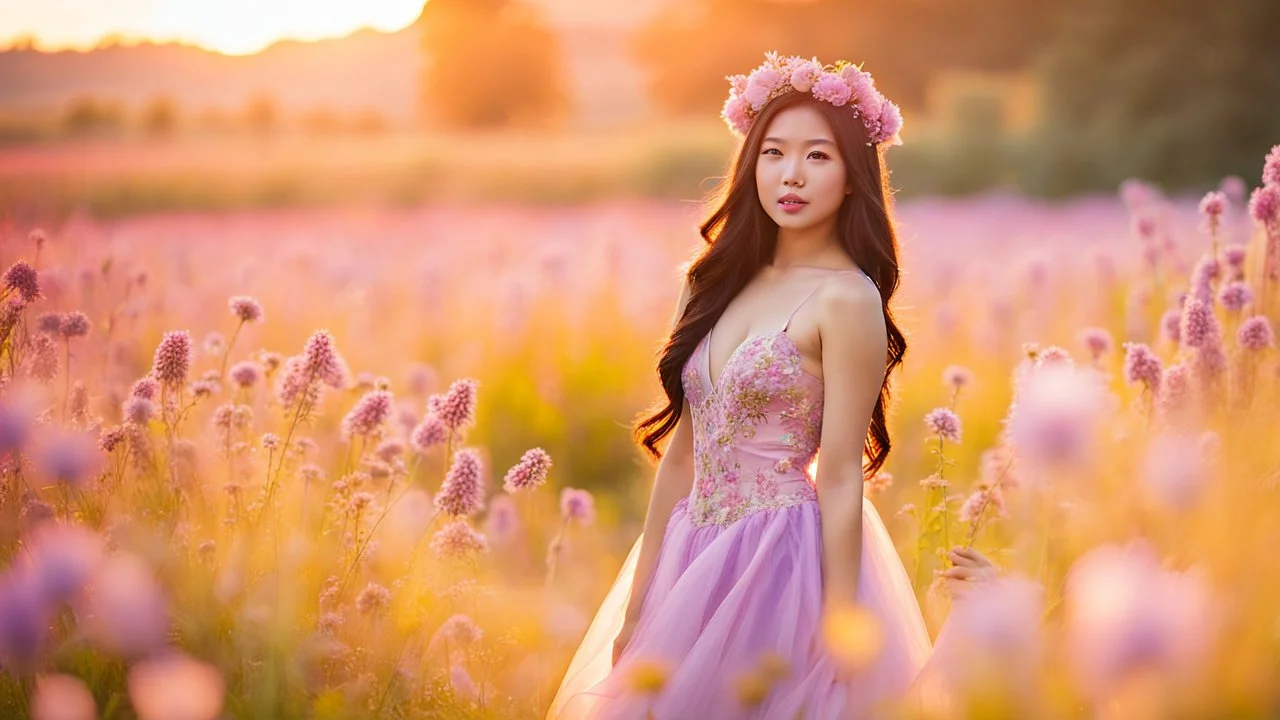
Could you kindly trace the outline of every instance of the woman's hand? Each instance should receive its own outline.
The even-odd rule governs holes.
[[[972,547],[955,547],[947,554],[954,566],[941,571],[941,575],[948,578],[948,585],[954,597],[962,597],[972,589],[976,584],[994,581],[998,575],[997,567],[984,555]]]
[[[638,618],[627,617],[620,631],[613,644],[612,661],[613,666],[616,666],[621,655],[627,645],[630,641],[638,622]]]

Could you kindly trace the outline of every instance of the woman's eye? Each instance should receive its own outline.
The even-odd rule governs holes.
[[[780,151],[779,151],[775,148],[768,148],[763,151],[763,154],[767,154],[774,153],[780,155],[781,155]]]
[[[816,156],[818,160],[819,159],[828,159],[828,156],[824,153],[819,151],[815,151],[810,153],[809,157],[812,158]]]

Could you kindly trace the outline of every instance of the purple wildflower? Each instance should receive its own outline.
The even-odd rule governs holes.
[[[376,447],[374,455],[384,462],[389,463],[404,454],[405,450],[405,443],[401,440],[392,438],[383,441]]]
[[[248,389],[256,385],[262,377],[262,368],[258,363],[251,361],[243,361],[237,363],[231,367],[228,374],[232,382],[241,388]]]
[[[62,315],[55,312],[45,312],[38,316],[36,322],[36,326],[37,332],[52,334],[61,334]]]
[[[99,446],[105,453],[111,453],[127,439],[128,434],[125,428],[121,426],[117,426],[108,430],[104,430],[101,434],[99,440]]]
[[[1265,159],[1261,179],[1264,185],[1280,186],[1280,145],[1276,145],[1270,150]]]
[[[30,303],[42,297],[39,276],[36,270],[23,260],[13,263],[0,280],[6,289],[16,291],[25,302]]]
[[[1223,286],[1219,294],[1219,298],[1225,310],[1232,312],[1238,312],[1244,309],[1253,299],[1252,291],[1247,283],[1240,281],[1233,281]]]
[[[1124,364],[1124,374],[1127,384],[1142,383],[1146,391],[1153,394],[1159,391],[1162,369],[1161,361],[1147,345],[1139,343],[1125,343],[1124,348],[1126,352]]]
[[[137,380],[133,385],[130,392],[130,396],[151,400],[155,399],[158,391],[159,385],[154,377],[148,375]]]
[[[0,629],[0,662],[6,669],[15,674],[33,670],[45,645],[50,611],[36,578],[30,573],[22,573],[11,569],[0,577]]]
[[[1224,193],[1217,191],[1209,191],[1202,199],[1199,205],[1199,212],[1216,225],[1217,221],[1224,212],[1227,206],[1227,199]]]
[[[151,374],[161,385],[172,387],[181,387],[187,380],[192,360],[192,341],[189,333],[184,330],[167,332],[155,352]]]
[[[155,416],[156,408],[152,400],[145,397],[134,396],[125,400],[122,406],[122,415],[126,423],[141,426],[145,425]]]
[[[509,494],[499,494],[493,498],[489,505],[485,520],[485,530],[488,535],[498,542],[504,542],[514,537],[519,529],[519,520],[514,500]]]
[[[255,298],[248,296],[234,296],[229,299],[229,306],[231,313],[244,323],[256,322],[262,320],[263,316],[263,310],[260,303]]]
[[[476,450],[469,448],[462,448],[456,453],[453,462],[440,491],[434,499],[436,509],[454,516],[469,516],[479,511],[483,507],[484,493],[480,456]]]
[[[308,340],[303,351],[303,370],[307,376],[314,378],[336,389],[340,389],[345,386],[349,374],[342,359],[337,352],[331,335],[325,330],[316,331]]]
[[[428,415],[411,431],[410,442],[415,451],[421,454],[426,452],[431,448],[446,441],[449,430],[442,421],[434,415]]]
[[[439,557],[463,559],[479,553],[488,552],[488,543],[484,536],[473,529],[463,520],[456,520],[435,533],[430,543],[432,551],[436,553]]]
[[[961,423],[959,417],[948,408],[937,408],[926,414],[924,421],[932,433],[944,440],[954,443],[959,443],[961,438]]]
[[[1244,320],[1239,327],[1237,334],[1237,342],[1243,350],[1254,352],[1260,351],[1275,345],[1274,333],[1267,316],[1257,315]]]
[[[1020,458],[1036,464],[1051,465],[1079,463],[1085,461],[1093,447],[1094,434],[1103,416],[1111,407],[1113,398],[1108,394],[1096,371],[1079,369],[1070,364],[1057,363],[1033,368],[1018,384],[1006,423],[1008,435]]]
[[[453,382],[443,397],[434,395],[429,398],[429,412],[439,417],[448,429],[457,431],[473,424],[475,420],[476,398],[478,383],[472,379],[461,379]]]
[[[594,498],[591,493],[585,490],[567,487],[562,490],[560,502],[562,517],[569,521],[573,521],[585,526],[591,524],[595,517],[595,507]]]
[[[541,448],[532,448],[524,453],[519,463],[510,469],[504,479],[504,490],[510,494],[522,490],[531,490],[540,486],[546,481],[548,473],[552,465],[551,457]]]
[[[1249,210],[1254,220],[1268,228],[1280,219],[1280,185],[1267,185],[1255,189],[1250,197]]]
[[[1220,330],[1216,318],[1210,305],[1199,298],[1193,297],[1188,300],[1183,312],[1180,330],[1183,345],[1190,348],[1203,349],[1216,341],[1220,341]]]
[[[1097,362],[1101,356],[1112,349],[1113,343],[1111,335],[1105,328],[1091,327],[1083,330],[1079,333],[1079,338],[1089,351],[1093,361]]]
[[[349,440],[355,436],[370,436],[379,430],[389,416],[392,408],[392,394],[383,390],[374,390],[365,394],[345,417],[342,422],[342,431],[344,439]]]
[[[25,541],[30,561],[45,601],[57,604],[69,601],[79,593],[104,556],[105,544],[100,536],[80,526],[50,522],[39,525]]]

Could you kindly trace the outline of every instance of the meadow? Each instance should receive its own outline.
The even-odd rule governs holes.
[[[0,564],[0,715],[42,718],[538,718],[640,526],[653,469],[630,442],[629,423],[658,395],[653,357],[669,324],[683,264],[697,245],[698,204],[658,199],[600,199],[553,205],[468,200],[206,212],[78,213],[41,223],[40,173],[50,155],[7,170],[0,182],[27,199],[0,226],[4,273],[0,317]],[[943,664],[956,707],[926,709],[926,717],[1266,717],[1277,713],[1280,584],[1267,573],[1277,538],[1279,365],[1272,328],[1280,317],[1280,149],[1257,180],[1226,179],[1220,195],[1170,198],[1135,180],[1115,194],[1049,204],[1000,193],[962,199],[910,198],[897,204],[905,278],[894,309],[910,343],[891,407],[894,453],[866,491],[894,535],[934,632],[949,612],[968,652]],[[957,597],[934,576],[941,548],[971,542],[1002,565],[1002,580]],[[836,641],[874,658],[876,628],[859,623],[832,626]],[[109,188],[112,160],[78,158],[75,170]],[[192,161],[186,157],[136,172],[159,177]],[[635,692],[662,692],[660,667]]]

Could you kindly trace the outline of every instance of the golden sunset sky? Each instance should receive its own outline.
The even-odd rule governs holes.
[[[227,54],[252,54],[281,39],[314,40],[342,36],[361,28],[372,28],[388,32],[404,28],[419,16],[424,0],[0,0],[0,47],[8,47],[16,40],[32,38],[37,49],[91,48],[106,37],[116,36],[128,41],[177,41],[196,45]]]

